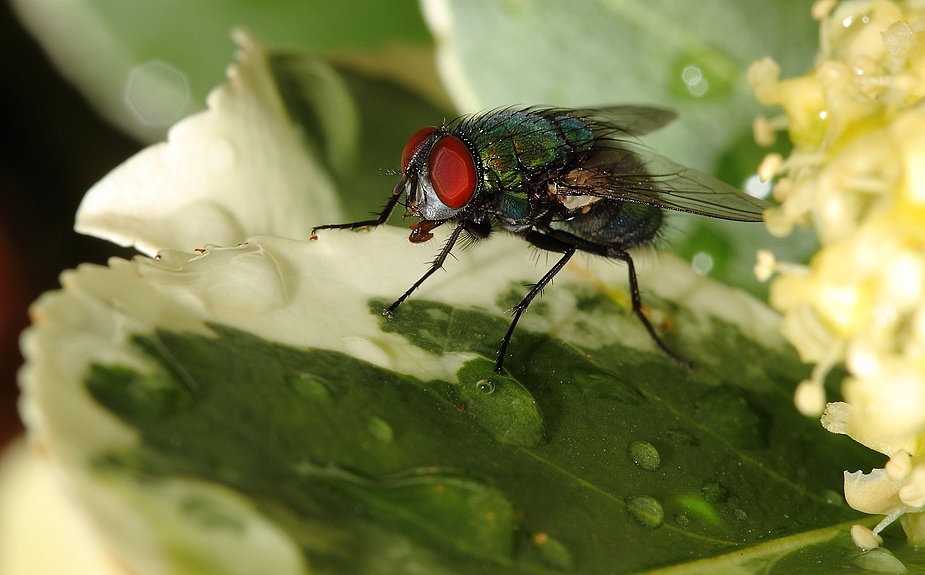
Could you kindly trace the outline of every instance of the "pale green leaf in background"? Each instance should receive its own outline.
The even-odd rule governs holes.
[[[680,121],[650,140],[654,148],[683,163],[699,169],[711,169],[726,146],[749,129],[753,118],[762,108],[753,97],[744,75],[750,63],[771,53],[787,73],[799,73],[811,65],[816,43],[817,26],[809,17],[810,0],[714,2],[693,2],[610,0],[567,2],[514,0],[505,2],[486,0],[427,0],[422,4],[437,43],[441,76],[459,110],[469,113],[499,106],[545,104],[572,107],[588,107],[630,103],[667,106],[680,112]],[[698,72],[705,84],[686,85],[683,79]]]
[[[448,92],[463,113],[517,104],[546,104],[569,107],[592,107],[627,103],[665,106],[679,112],[679,120],[645,138],[646,144],[677,162],[718,175],[729,183],[742,188],[767,151],[756,147],[751,135],[752,120],[765,109],[755,100],[744,74],[752,62],[771,54],[786,74],[800,74],[812,64],[817,42],[817,25],[809,16],[812,0],[698,2],[611,0],[567,2],[515,0],[425,0],[422,4],[437,44],[438,64]],[[770,249],[788,261],[804,261],[817,247],[810,233],[783,242],[770,236],[761,226],[731,227],[721,222],[671,213],[666,242],[689,260],[701,254],[694,267],[730,285],[737,285],[763,298],[767,288],[753,278],[754,252],[760,248]]]

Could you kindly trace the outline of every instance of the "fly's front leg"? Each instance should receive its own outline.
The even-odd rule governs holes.
[[[394,189],[385,206],[376,219],[362,221],[342,224],[331,224],[314,227],[311,231],[312,239],[317,239],[316,232],[325,229],[352,229],[377,227],[384,224],[389,219],[395,208],[408,181],[408,176],[404,174]]]
[[[383,310],[383,315],[390,317],[400,304],[404,301],[425,281],[442,266],[462,232],[466,229],[464,224],[460,223],[453,231],[425,274],[416,282],[400,297],[391,305],[387,308]]]
[[[513,308],[514,313],[512,322],[502,341],[497,357],[494,371],[499,374],[503,373],[503,362],[514,331],[519,320],[535,297],[541,293],[545,286],[549,284],[575,253],[577,248],[549,235],[534,231],[529,231],[523,238],[536,247],[544,250],[562,253],[562,257],[552,267],[530,290],[517,306]]]

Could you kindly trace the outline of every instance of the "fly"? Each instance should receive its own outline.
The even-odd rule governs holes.
[[[562,255],[513,309],[513,320],[500,345],[494,371],[502,374],[505,356],[517,323],[535,297],[549,284],[578,250],[626,263],[633,311],[658,347],[676,362],[690,368],[692,363],[667,348],[643,312],[635,269],[628,250],[653,243],[663,223],[664,208],[733,221],[759,222],[769,204],[703,173],[676,164],[641,145],[636,138],[666,125],[677,116],[673,111],[652,107],[621,106],[592,111],[541,107],[503,109],[465,116],[443,125],[421,129],[409,138],[401,158],[401,177],[377,218],[353,223],[324,225],[312,229],[313,238],[318,230],[367,228],[385,225],[405,191],[407,215],[420,219],[411,226],[410,241],[416,243],[432,239],[434,229],[450,221],[456,226],[426,273],[382,313],[388,317],[428,278],[441,267],[459,239],[482,240],[499,230],[515,234],[539,249]]]

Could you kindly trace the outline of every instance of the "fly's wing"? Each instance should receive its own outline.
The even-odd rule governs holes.
[[[560,196],[589,196],[636,203],[734,221],[757,222],[762,220],[762,213],[771,204],[747,194],[704,173],[684,167],[640,146],[611,140],[593,150],[590,156],[555,182],[555,193]]]
[[[576,111],[577,115],[593,120],[604,126],[608,125],[616,129],[617,135],[641,136],[661,128],[677,118],[677,114],[669,109],[645,106],[626,105]]]

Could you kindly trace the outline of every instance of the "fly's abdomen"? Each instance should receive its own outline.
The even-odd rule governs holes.
[[[650,243],[655,237],[663,222],[663,213],[661,209],[642,204],[604,200],[589,205],[587,211],[582,211],[566,220],[565,224],[569,231],[582,238],[599,243],[610,245],[626,249]]]
[[[520,188],[536,174],[564,164],[576,154],[590,150],[594,141],[594,132],[585,121],[558,110],[503,110],[466,118],[450,129],[453,133],[470,142],[477,152],[482,169],[482,178],[485,188],[490,191],[510,190]]]

